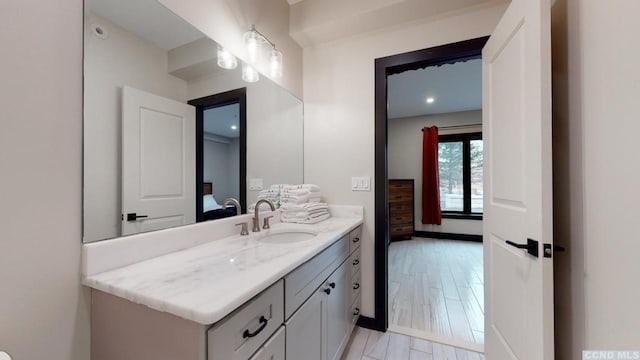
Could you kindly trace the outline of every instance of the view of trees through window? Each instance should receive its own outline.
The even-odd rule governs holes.
[[[483,209],[483,144],[480,134],[461,134],[449,136],[441,136],[438,148],[441,210],[445,212],[478,213],[482,213]]]

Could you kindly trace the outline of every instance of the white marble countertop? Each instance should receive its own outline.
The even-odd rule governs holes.
[[[334,217],[314,225],[276,223],[270,229],[244,236],[235,235],[112,270],[83,277],[84,285],[125,299],[205,325],[217,322],[247,301],[357,227],[364,220],[360,217]],[[317,237],[310,240],[285,244],[262,243],[259,239],[269,234],[287,230],[299,230],[317,233]]]

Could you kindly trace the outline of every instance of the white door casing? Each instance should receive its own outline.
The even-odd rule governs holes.
[[[195,223],[196,212],[195,189],[195,107],[129,87],[124,85],[122,96],[122,235],[127,235]],[[139,216],[147,216],[133,221],[127,220],[128,213],[135,213]]]
[[[551,72],[550,27],[550,0],[513,0],[494,31],[483,50],[483,138],[485,143],[484,160],[484,208],[485,314],[485,351],[487,359],[495,360],[510,359],[554,359],[553,265],[552,258],[544,257],[543,244],[553,244],[552,233]],[[538,241],[539,257],[531,256],[527,251],[506,244],[507,240],[526,245],[528,238]]]

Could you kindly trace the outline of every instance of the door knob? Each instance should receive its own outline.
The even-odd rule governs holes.
[[[556,252],[564,252],[565,248],[561,246],[548,244],[543,244],[544,257],[547,258],[551,258],[553,253]]]
[[[140,218],[146,218],[149,216],[147,215],[138,215],[135,213],[128,213],[127,216],[127,221],[135,221]]]
[[[538,241],[531,239],[527,239],[527,244],[519,244],[509,240],[506,240],[506,243],[511,246],[521,249],[526,249],[528,254],[529,254],[535,257],[539,257],[538,246]]]

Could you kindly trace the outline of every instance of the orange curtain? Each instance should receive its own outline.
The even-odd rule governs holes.
[[[429,128],[427,127],[423,128],[423,158],[422,181],[422,224],[434,224],[441,225],[442,215],[440,203],[439,180],[438,153],[438,128],[434,126]]]

